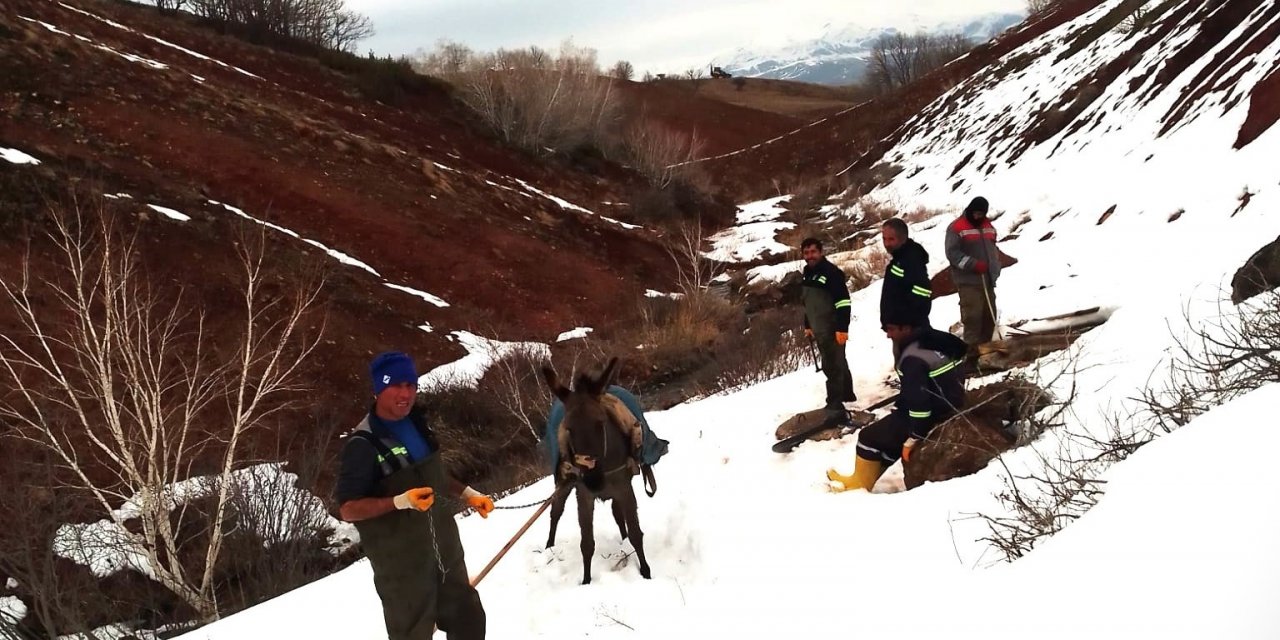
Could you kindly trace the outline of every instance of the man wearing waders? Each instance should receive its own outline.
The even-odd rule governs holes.
[[[948,226],[945,236],[945,252],[952,269],[952,277],[958,291],[964,342],[969,346],[966,362],[969,368],[975,368],[978,356],[977,345],[991,341],[994,333],[996,318],[996,304],[995,285],[1001,270],[998,251],[996,247],[996,231],[987,217],[989,203],[984,197],[975,197],[966,208],[963,215]]]
[[[403,353],[391,352],[379,355],[369,365],[375,402],[344,445],[335,495],[342,519],[355,524],[374,573],[374,584],[382,602],[385,623],[389,640],[428,640],[437,626],[452,640],[481,640],[485,637],[486,617],[479,595],[470,583],[453,511],[448,504],[433,506],[438,496],[448,503],[455,500],[475,509],[485,518],[494,507],[491,499],[445,474],[435,433],[427,425],[424,410],[415,405],[418,378],[412,360]]]
[[[821,365],[826,378],[826,391],[825,408],[830,420],[846,421],[848,417],[844,403],[857,401],[845,352],[850,321],[851,303],[845,275],[841,270],[825,258],[821,242],[815,238],[806,238],[801,245],[802,256],[806,264],[802,279],[802,299],[805,312],[805,335],[816,342],[821,358]]]
[[[964,377],[960,369],[961,359],[967,350],[963,341],[949,333],[930,328],[927,316],[918,308],[890,308],[883,317],[883,330],[894,343],[898,355],[897,370],[900,380],[900,393],[890,417],[861,430],[858,434],[854,472],[847,476],[834,469],[827,471],[828,479],[838,484],[837,490],[871,490],[884,470],[900,458],[907,462],[916,443],[926,438],[934,427],[965,407]]]

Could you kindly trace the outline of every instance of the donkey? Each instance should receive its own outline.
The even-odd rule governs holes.
[[[649,580],[651,573],[643,548],[643,533],[639,524],[637,499],[633,489],[630,445],[601,404],[601,397],[609,387],[618,368],[618,358],[611,358],[601,375],[594,378],[585,373],[578,375],[572,391],[560,384],[554,370],[544,366],[542,372],[550,391],[564,403],[565,412],[561,427],[568,433],[568,450],[559,453],[573,465],[574,473],[567,478],[557,478],[557,489],[553,503],[551,528],[547,546],[552,546],[556,529],[570,491],[575,491],[581,536],[581,549],[583,557],[583,585],[591,583],[591,562],[595,547],[593,526],[594,500],[611,501],[612,511],[623,538],[631,541],[639,560],[641,577]]]

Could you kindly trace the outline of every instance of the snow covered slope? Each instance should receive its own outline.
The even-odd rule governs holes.
[[[663,489],[639,508],[654,580],[641,579],[606,510],[598,510],[594,584],[580,587],[579,539],[572,504],[564,517],[557,546],[544,551],[545,520],[533,529],[480,586],[493,638],[829,637],[1066,638],[1279,638],[1280,514],[1273,506],[1280,481],[1270,460],[1280,438],[1272,423],[1280,385],[1262,388],[1149,445],[1106,473],[1106,491],[1097,508],[1017,562],[1006,564],[981,540],[987,529],[969,514],[998,512],[1005,467],[1017,474],[1062,445],[1062,433],[1052,432],[978,474],[901,493],[900,468],[891,469],[874,493],[827,493],[823,470],[853,464],[853,439],[805,444],[786,457],[768,451],[778,421],[822,402],[821,375],[805,369],[743,391],[683,405],[648,417],[672,451],[657,468]],[[1146,26],[1124,34],[1113,10],[1126,2],[1112,0],[1008,56],[1000,71],[959,85],[913,123],[887,157],[906,170],[872,196],[909,207],[957,209],[975,194],[991,198],[1006,252],[1021,260],[1001,276],[998,300],[1003,324],[1099,305],[1114,310],[1109,321],[1027,373],[1055,381],[1051,392],[1079,391],[1066,428],[1101,434],[1110,416],[1127,414],[1188,325],[1206,326],[1238,312],[1222,289],[1246,258],[1280,233],[1280,132],[1270,126],[1265,89],[1280,67],[1280,5],[1239,0],[1172,2]],[[291,636],[354,639],[385,638],[368,564],[352,568],[186,636],[193,639]],[[878,293],[875,286],[855,292],[849,358],[856,388],[866,403],[888,394],[891,352],[877,328]],[[504,510],[485,520],[465,517],[460,525],[472,572],[484,565],[528,515]],[[941,268],[944,216],[915,224],[913,231]],[[954,296],[935,301],[934,326],[948,327],[960,317]],[[519,505],[550,493],[546,480],[502,501]]]
[[[986,41],[1021,21],[1023,14],[996,13],[977,16],[963,22],[930,23],[917,16],[913,25],[900,28],[875,28],[858,25],[825,25],[817,37],[776,48],[743,47],[726,56],[727,61],[718,64],[736,75],[788,80],[835,85],[855,84],[865,76],[872,48],[879,37],[899,33],[961,34],[975,43]]]

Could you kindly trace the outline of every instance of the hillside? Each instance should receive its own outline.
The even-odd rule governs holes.
[[[440,337],[469,318],[488,317],[515,330],[513,337],[548,339],[586,318],[608,325],[620,301],[667,283],[669,264],[651,230],[614,221],[611,202],[625,201],[632,180],[619,170],[599,175],[522,157],[480,136],[444,87],[424,78],[392,107],[363,97],[356,79],[327,69],[317,61],[248,45],[126,3],[19,2],[3,17],[5,86],[0,141],[41,161],[35,170],[6,164],[4,170],[14,185],[39,181],[47,188],[90,177],[104,193],[124,193],[196,216],[197,225],[148,225],[148,231],[173,237],[172,242],[200,242],[199,235],[223,233],[234,216],[210,201],[225,203],[369,264],[379,275],[350,274],[389,314],[385,326],[371,331],[441,362],[460,352]],[[437,308],[378,285],[384,281],[432,293],[450,304]],[[434,334],[391,329],[425,323],[442,328]],[[626,264],[614,264],[610,255],[628,254]],[[284,243],[300,253],[309,250],[297,243]]]
[[[874,201],[904,210],[921,204],[928,215],[912,221],[912,234],[931,254],[930,272],[941,270],[944,226],[974,194],[990,197],[1002,250],[1019,259],[999,280],[999,321],[1005,333],[1063,312],[1097,307],[1108,320],[1062,351],[1010,372],[1041,384],[1070,410],[1048,417],[1044,432],[973,475],[903,491],[901,466],[893,466],[872,493],[828,494],[823,470],[852,464],[855,436],[805,444],[787,457],[765,451],[780,420],[820,402],[822,377],[806,368],[747,389],[690,403],[648,417],[673,451],[657,469],[666,489],[639,508],[654,578],[644,581],[604,509],[596,511],[595,580],[580,587],[579,533],[567,512],[556,546],[544,550],[538,525],[480,586],[494,636],[508,637],[666,637],[677,633],[823,637],[835,634],[1001,638],[1094,636],[1124,638],[1274,638],[1280,631],[1270,603],[1280,596],[1280,555],[1272,542],[1280,530],[1270,499],[1277,483],[1264,458],[1276,438],[1263,426],[1276,399],[1275,368],[1252,369],[1249,340],[1275,340],[1280,298],[1274,291],[1235,307],[1229,283],[1248,258],[1280,234],[1280,196],[1271,159],[1280,149],[1273,90],[1280,64],[1280,6],[1237,0],[1166,2],[1133,29],[1121,28],[1136,1],[1075,2],[998,40],[980,59],[954,64],[946,73],[972,71],[938,93],[906,127],[868,149],[867,161],[902,165],[864,203],[829,213],[859,220]],[[236,638],[263,628],[342,637],[381,637],[380,611],[367,564],[360,565],[188,635],[192,639]],[[858,394],[866,404],[890,394],[891,352],[878,327],[878,286],[854,292],[849,358]],[[1019,559],[1004,563],[985,516],[1019,518],[1011,493],[1021,490],[1061,531],[1031,543]],[[460,521],[470,565],[492,557],[524,518],[522,512]],[[1071,465],[1063,485],[1092,493],[1097,506],[1065,507],[1039,477],[1052,476],[1054,462]],[[960,315],[954,296],[935,299],[932,325],[951,328]],[[515,505],[544,498],[552,489],[548,479],[508,498]],[[339,621],[315,619],[300,612],[341,607],[352,613]],[[1206,456],[1223,442],[1247,443],[1205,468]],[[1222,366],[1213,377],[1194,367],[1197,356]],[[760,225],[772,207],[760,205],[742,219]],[[1250,384],[1223,394],[1221,377]],[[997,374],[969,381],[971,390],[1005,377]],[[790,603],[820,604],[798,616]],[[1041,527],[1024,512],[1023,526]]]
[[[851,105],[850,92],[844,89],[805,82],[759,78],[704,78],[699,80],[673,79],[651,83],[668,89],[650,89],[653,94],[663,93],[668,94],[674,93],[671,88],[684,93],[691,94],[700,100],[713,100],[751,109],[803,119],[815,119],[828,115]],[[755,142],[757,138],[745,138],[742,142]]]
[[[415,353],[425,368],[467,355],[449,332],[465,328],[511,340],[552,341],[560,333],[582,325],[604,329],[625,319],[646,290],[672,290],[672,264],[656,231],[620,220],[639,179],[612,164],[589,168],[526,157],[489,140],[450,97],[448,88],[423,77],[389,94],[387,103],[364,97],[370,83],[384,82],[375,67],[341,74],[310,58],[256,46],[128,2],[13,2],[0,18],[0,113],[0,146],[33,157],[39,164],[0,163],[9,228],[31,231],[5,234],[0,260],[6,270],[15,270],[30,237],[37,265],[45,258],[40,224],[45,202],[62,202],[75,185],[83,206],[98,207],[94,194],[121,194],[103,202],[137,227],[151,270],[209,304],[228,294],[225,283],[210,274],[233,275],[234,237],[244,222],[264,232],[287,280],[310,263],[328,271],[328,325],[331,335],[357,338],[326,343],[318,359],[327,365],[308,373],[316,379],[317,402],[356,407],[368,356],[390,346]],[[157,214],[148,204],[175,210],[193,219],[180,223]]]

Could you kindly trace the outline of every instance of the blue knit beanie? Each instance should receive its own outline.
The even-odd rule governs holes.
[[[408,382],[417,383],[418,378],[414,364],[409,356],[401,352],[385,352],[375,357],[370,364],[370,374],[374,394],[380,394],[387,386]]]

